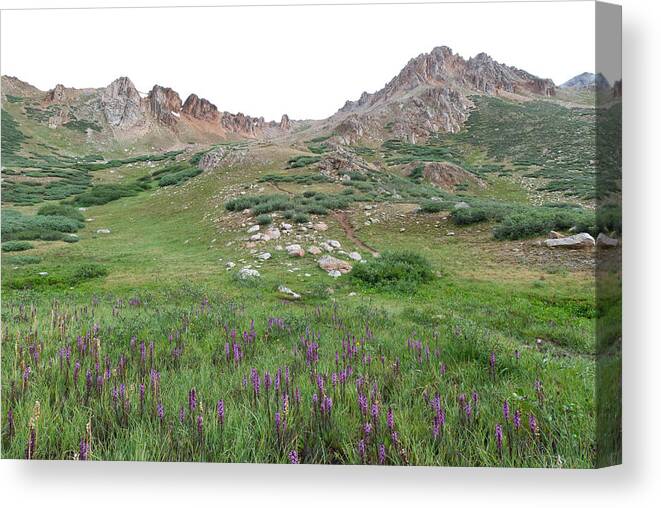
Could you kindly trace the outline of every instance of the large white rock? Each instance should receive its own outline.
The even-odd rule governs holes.
[[[361,254],[357,252],[353,251],[355,252],[351,252],[348,254],[349,258],[355,261],[360,261],[362,258]]]
[[[271,258],[272,257],[270,253],[268,252],[264,252],[257,255],[257,258],[263,261],[265,261]]]
[[[263,239],[267,241],[276,239],[280,238],[281,234],[280,230],[276,228],[269,228],[263,235]]]
[[[301,246],[302,245],[296,244],[290,244],[292,245],[287,245],[285,248],[290,257],[303,257],[305,254],[305,252]]]
[[[589,249],[595,247],[595,240],[589,233],[581,233],[563,238],[551,239],[544,240],[545,245],[550,248],[582,249]]]
[[[339,241],[335,240],[327,240],[327,244],[336,249],[341,248],[341,245]]]
[[[310,246],[307,250],[307,252],[313,255],[318,255],[322,253],[322,251],[319,247],[315,246]]]
[[[322,232],[327,230],[328,229],[328,225],[326,223],[322,222],[321,222],[313,225],[313,228],[317,231]]]
[[[260,230],[260,226],[258,225],[253,225],[246,231],[250,234],[258,232]]]

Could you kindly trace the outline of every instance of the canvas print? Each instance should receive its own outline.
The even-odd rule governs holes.
[[[2,11],[1,57],[2,271],[1,443],[3,459],[491,467],[594,468],[621,462],[621,8],[593,2],[496,3]]]

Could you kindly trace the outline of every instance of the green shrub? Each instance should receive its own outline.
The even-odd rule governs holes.
[[[57,216],[66,217],[82,222],[86,221],[84,215],[78,210],[72,206],[68,205],[58,204],[49,204],[43,206],[39,208],[37,215],[48,216]]]
[[[311,218],[307,214],[299,212],[300,213],[295,213],[292,218],[295,222],[300,224],[309,222]]]
[[[72,202],[74,205],[82,207],[95,206],[106,204],[124,197],[135,196],[144,189],[137,184],[134,183],[130,184],[100,184],[95,186],[90,190],[75,197]]]
[[[2,252],[13,252],[29,250],[33,248],[33,246],[30,242],[24,241],[9,241],[2,243]]]
[[[271,215],[267,214],[262,214],[256,217],[256,222],[260,225],[268,225],[272,223],[272,219]]]
[[[62,239],[64,242],[71,243],[77,243],[80,239],[77,235],[73,234],[65,234]]]
[[[422,213],[436,213],[441,211],[445,209],[445,207],[442,202],[438,201],[426,201],[421,204],[419,211]]]
[[[34,264],[41,262],[41,258],[39,256],[25,255],[16,255],[5,258],[6,262],[12,265],[19,266]]]
[[[350,274],[353,279],[367,285],[390,289],[410,291],[415,289],[418,285],[432,280],[434,276],[431,264],[422,256],[409,250],[399,252],[385,252],[380,257],[371,259],[364,263],[355,264]]]
[[[507,216],[493,231],[494,237],[498,239],[521,239],[546,234],[552,230],[562,231],[574,228],[579,232],[587,232],[596,235],[596,218],[593,212],[577,209],[573,210],[561,208],[539,208],[511,214]]]

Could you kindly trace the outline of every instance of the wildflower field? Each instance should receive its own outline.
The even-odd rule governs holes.
[[[358,464],[559,467],[590,467],[593,462],[593,370],[588,359],[559,357],[494,336],[470,319],[448,317],[430,326],[404,322],[391,312],[371,306],[324,301],[311,305],[242,302],[182,285],[163,294],[84,296],[24,298],[3,303],[2,381],[4,458]]]

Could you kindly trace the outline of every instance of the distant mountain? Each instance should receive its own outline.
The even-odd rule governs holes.
[[[585,72],[576,76],[559,86],[560,88],[571,89],[580,89],[603,90],[610,88],[610,85],[607,79],[600,73],[595,74],[589,72]]]

